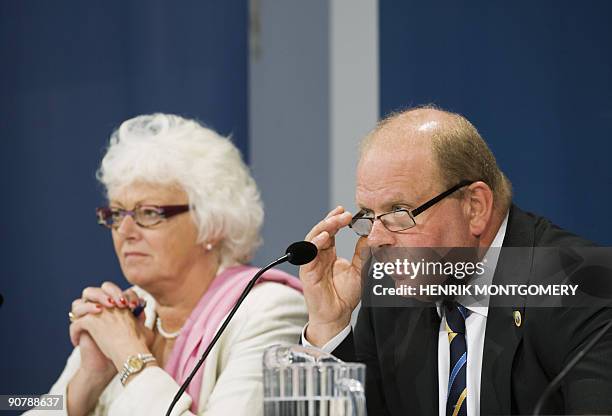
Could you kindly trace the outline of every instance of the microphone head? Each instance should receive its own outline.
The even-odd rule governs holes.
[[[579,284],[579,291],[586,293],[587,295],[603,299],[612,299],[612,270],[604,265],[588,265],[577,270],[570,276],[569,281],[573,284]]]
[[[297,265],[303,265],[308,263],[316,257],[318,252],[317,248],[313,243],[305,241],[300,241],[291,244],[286,250],[286,254],[289,255],[288,261],[292,264]]]
[[[612,262],[610,259],[610,249],[602,247],[591,247],[580,250],[570,251],[564,250],[561,254],[561,260],[565,272],[569,277],[570,283],[579,285],[579,291],[584,293],[590,296],[602,299],[612,299]]]

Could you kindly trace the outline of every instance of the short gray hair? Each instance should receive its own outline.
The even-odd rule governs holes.
[[[175,115],[157,113],[149,115],[141,115],[123,122],[110,138],[110,143],[96,176],[106,189],[107,195],[114,189],[139,181],[148,183],[169,185],[178,184],[188,195],[192,217],[198,229],[198,244],[217,238],[221,245],[221,264],[244,263],[250,259],[261,242],[260,231],[263,221],[263,207],[258,189],[238,150],[229,139],[195,121]]]
[[[439,131],[434,131],[431,137],[431,148],[438,167],[440,178],[444,187],[449,188],[464,180],[480,180],[486,183],[491,189],[494,196],[494,205],[502,214],[510,207],[512,198],[512,184],[500,169],[492,152],[473,124],[462,115],[443,110],[434,105],[424,105],[407,109],[389,115],[380,121],[377,125],[363,140],[361,144],[361,153],[368,149],[377,134],[391,124],[402,119],[411,117],[410,113],[420,110],[434,110],[445,114],[448,119]],[[457,196],[462,194],[458,191]]]

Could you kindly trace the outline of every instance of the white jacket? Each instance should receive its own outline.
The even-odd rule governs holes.
[[[262,353],[270,345],[286,343],[297,344],[307,319],[307,312],[303,296],[297,291],[280,283],[266,282],[256,285],[243,303],[209,355],[205,363],[197,415],[216,416],[232,416],[236,415],[255,416],[263,414],[263,392]],[[135,376],[126,387],[122,386],[117,374],[112,380],[101,395],[94,410],[89,414],[93,416],[107,415],[143,416],[164,415],[179,387],[176,381],[160,367],[150,366]],[[62,373],[48,394],[64,394],[64,411],[39,410],[33,409],[23,414],[29,416],[66,415],[66,390],[69,382],[80,366],[80,356],[78,347],[73,350]],[[140,289],[139,294],[147,299],[146,314],[146,325],[151,329],[155,320],[155,303],[152,297]],[[185,392],[175,407],[171,415],[192,415],[190,408],[192,400]]]

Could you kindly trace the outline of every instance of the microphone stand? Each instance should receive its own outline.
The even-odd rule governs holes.
[[[601,338],[612,326],[612,320],[610,320],[582,350],[572,359],[547,387],[536,404],[533,412],[533,416],[538,416],[541,412],[543,406],[546,400],[550,395],[558,386],[566,375]]]
[[[197,372],[222,334],[240,305],[254,286],[261,275],[273,267],[290,260],[292,255],[288,253],[269,264],[257,272],[253,278],[249,282],[236,303],[228,315],[194,368],[185,381],[181,386],[170,405],[166,413],[166,416],[170,416],[172,410],[180,398],[187,388]]]

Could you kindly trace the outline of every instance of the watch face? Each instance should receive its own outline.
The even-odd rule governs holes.
[[[128,358],[128,365],[132,371],[139,371],[142,369],[143,365],[143,360],[136,356]]]

